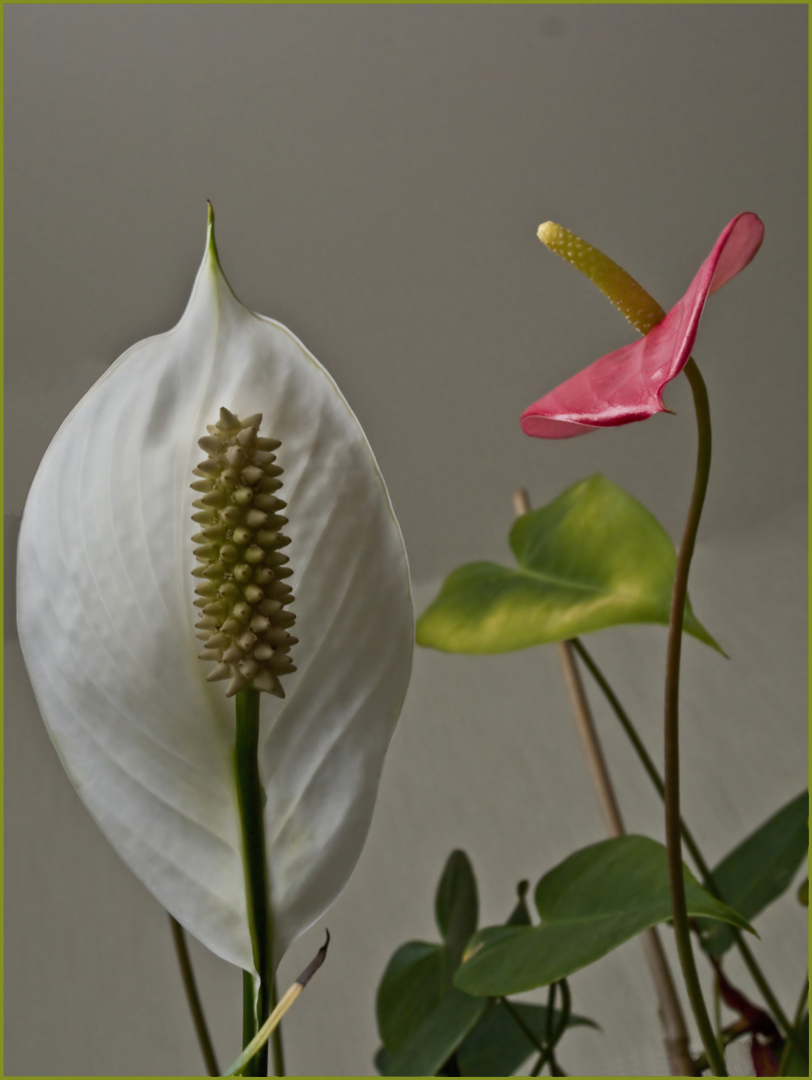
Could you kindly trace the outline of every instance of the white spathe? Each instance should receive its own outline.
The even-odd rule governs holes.
[[[219,957],[254,972],[247,916],[238,809],[232,761],[235,721],[225,682],[206,682],[211,665],[198,660],[193,569],[192,470],[204,455],[196,443],[224,406],[241,416],[262,412],[261,433],[282,440],[279,452],[293,575],[297,673],[284,677],[285,701],[262,693],[259,766],[266,797],[265,822],[276,958],[329,907],[345,884],[360,854],[369,827],[385,754],[400,711],[410,673],[414,628],[406,552],[384,482],[360,425],[329,374],[285,326],[249,311],[236,299],[220,269],[210,220],[206,249],[187,308],[175,329],[134,345],[105,373],[65,420],[44,456],[28,497],[18,543],[18,626],[23,652],[43,719],[78,794],[123,859],[166,909]]]

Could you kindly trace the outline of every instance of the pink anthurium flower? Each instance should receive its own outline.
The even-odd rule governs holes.
[[[640,340],[604,356],[528,407],[520,419],[522,430],[530,436],[553,439],[570,438],[603,427],[610,427],[648,418],[658,412],[668,411],[662,401],[663,387],[683,370],[691,353],[706,300],[748,265],[762,244],[764,225],[754,213],[741,213],[726,226],[683,297]],[[640,298],[622,295],[624,290],[643,292],[619,267],[561,228],[550,223],[539,228],[539,238],[589,275],[639,329],[648,330],[644,318],[637,319],[631,308]],[[623,278],[622,288],[618,288],[618,278]],[[649,308],[652,301],[644,294]]]

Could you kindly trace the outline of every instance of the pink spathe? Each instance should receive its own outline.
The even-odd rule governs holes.
[[[747,212],[736,216],[722,232],[685,294],[656,326],[640,340],[602,357],[527,408],[520,419],[522,430],[530,436],[552,439],[570,438],[603,427],[610,427],[644,419],[666,410],[661,397],[663,388],[682,371],[690,357],[706,300],[748,265],[758,251],[763,239],[764,227],[757,215]]]

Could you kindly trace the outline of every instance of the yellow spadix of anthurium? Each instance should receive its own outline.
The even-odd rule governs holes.
[[[214,953],[248,971],[254,971],[233,755],[235,734],[234,693],[247,687],[262,690],[258,768],[265,797],[264,820],[275,961],[335,900],[359,857],[370,823],[385,753],[396,724],[409,677],[414,633],[407,559],[387,490],[362,428],[330,375],[287,328],[246,309],[233,294],[219,265],[210,212],[205,252],[186,310],[175,329],[133,345],[99,380],[65,420],[43,458],[28,497],[18,544],[18,620],[20,639],[39,707],[59,755],[82,800],[121,857],[167,910]]]

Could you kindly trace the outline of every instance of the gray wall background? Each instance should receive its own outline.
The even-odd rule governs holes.
[[[13,596],[13,529],[40,458],[64,416],[115,357],[136,340],[172,327],[182,311],[203,246],[206,197],[215,204],[223,269],[246,305],[285,322],[330,369],[365,427],[388,483],[410,555],[420,611],[450,568],[475,558],[506,559],[511,488],[526,483],[537,506],[598,469],[638,497],[678,537],[691,485],[694,430],[688,389],[677,379],[665,396],[678,415],[558,444],[524,438],[517,427],[521,409],[582,365],[631,340],[632,330],[587,282],[542,248],[534,234],[541,220],[556,219],[615,257],[668,308],[678,297],[732,215],[754,209],[766,223],[766,242],[751,268],[709,303],[695,354],[710,387],[715,424],[715,463],[692,588],[697,613],[733,656],[729,664],[688,642],[684,690],[686,812],[714,860],[805,785],[806,418],[806,7],[774,5],[428,6],[100,5],[6,7],[6,427],[7,599]],[[351,883],[324,921],[335,937],[329,961],[285,1024],[291,1073],[368,1074],[376,1045],[373,993],[389,955],[406,938],[434,938],[430,900],[448,850],[465,846],[479,871],[484,922],[503,919],[520,876],[534,879],[570,851],[603,835],[571,726],[552,649],[477,660],[419,652],[404,715],[390,751],[370,839]],[[6,605],[6,1074],[194,1074],[200,1067],[162,912],[101,838],[60,769],[33,702]],[[637,942],[572,979],[576,1007],[605,1028],[568,1036],[561,1058],[571,1074],[663,1073],[656,1019]],[[635,627],[595,635],[592,646],[653,747],[657,746],[665,632]],[[761,919],[759,954],[789,1009],[804,976],[803,912],[787,897]],[[595,704],[629,827],[660,836],[660,811],[608,716]],[[199,949],[194,950],[223,1065],[238,1050],[238,974]],[[321,941],[321,925],[300,940],[283,963],[282,981],[293,979]]]

